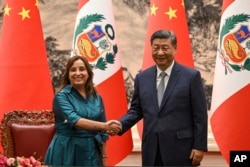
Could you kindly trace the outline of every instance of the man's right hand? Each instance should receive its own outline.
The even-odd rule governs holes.
[[[121,133],[122,127],[122,126],[120,122],[116,120],[110,120],[105,123],[109,126],[107,127],[109,127],[107,131],[105,132],[108,134],[112,136],[117,135],[120,131]]]

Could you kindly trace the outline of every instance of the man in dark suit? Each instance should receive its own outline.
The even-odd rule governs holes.
[[[143,118],[144,120],[142,142],[142,166],[199,166],[207,149],[207,112],[205,95],[201,76],[199,71],[184,66],[175,61],[174,58],[177,47],[177,41],[176,36],[171,30],[160,30],[151,35],[152,57],[156,64],[141,72],[135,77],[135,88],[130,108],[126,114],[119,120],[123,130],[117,134],[121,135]],[[162,77],[164,82],[163,90],[158,93],[164,92],[162,97],[158,97],[157,92],[160,88]],[[163,77],[160,74],[165,71],[165,76]],[[158,101],[162,98],[161,102]]]

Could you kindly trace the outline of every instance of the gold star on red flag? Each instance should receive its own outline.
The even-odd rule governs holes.
[[[18,14],[22,16],[22,20],[24,20],[26,18],[30,18],[29,14],[30,10],[26,10],[23,6],[22,9],[22,11],[18,13]]]
[[[8,6],[8,5],[7,3],[4,9],[4,14],[5,16],[9,16],[11,8]]]
[[[171,20],[173,18],[177,18],[176,14],[177,10],[175,9],[174,11],[170,6],[169,9],[165,14],[167,14],[169,16],[169,20]]]
[[[157,9],[158,11],[158,7],[154,6],[156,5],[154,3],[150,9],[151,11],[151,15],[154,15],[155,17],[156,13]]]

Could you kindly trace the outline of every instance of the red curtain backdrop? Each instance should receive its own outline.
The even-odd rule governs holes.
[[[19,0],[15,1],[11,0],[6,0],[4,4],[4,12],[2,30],[0,41],[0,76],[1,80],[0,89],[0,119],[2,119],[4,114],[12,110],[51,110],[52,106],[53,90],[47,58],[40,17],[38,6],[38,1],[34,0]],[[2,146],[0,151],[2,152]]]

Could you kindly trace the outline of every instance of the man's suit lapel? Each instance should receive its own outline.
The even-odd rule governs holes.
[[[170,96],[171,92],[173,91],[176,84],[178,80],[179,76],[179,71],[180,69],[178,68],[179,66],[177,63],[176,61],[174,65],[170,76],[169,79],[166,89],[164,93],[162,102],[160,108],[160,110],[167,101]]]

